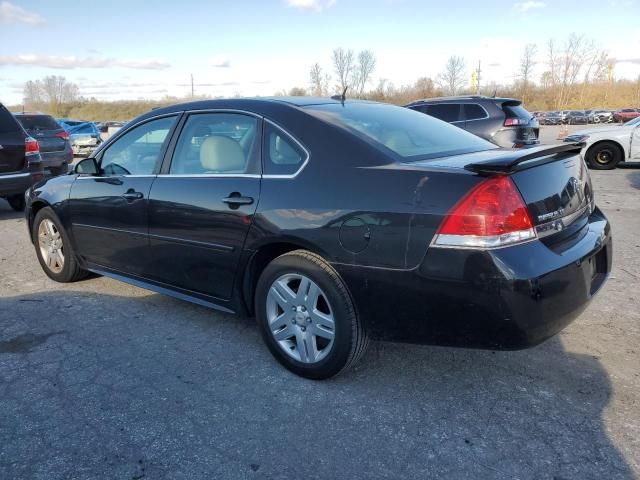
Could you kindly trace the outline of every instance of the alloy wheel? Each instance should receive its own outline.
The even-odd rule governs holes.
[[[602,165],[606,165],[610,163],[612,161],[613,157],[613,152],[608,149],[603,149],[599,151],[598,151],[595,156],[596,162],[597,162]]]
[[[40,252],[45,264],[50,271],[57,274],[63,270],[64,266],[64,248],[61,234],[54,223],[45,217],[40,223],[38,229],[38,240]]]
[[[302,363],[311,364],[319,362],[327,356],[333,347],[335,336],[335,321],[332,309],[325,293],[313,280],[301,274],[291,273],[280,276],[274,281],[269,289],[266,303],[267,317],[269,330],[279,346],[288,356]]]

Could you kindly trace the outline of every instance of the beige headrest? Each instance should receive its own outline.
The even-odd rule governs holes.
[[[411,148],[412,144],[411,140],[407,133],[402,131],[392,131],[387,134],[384,144],[389,148],[395,151],[401,151],[406,149]]]
[[[200,149],[200,162],[202,167],[207,171],[214,173],[224,172],[242,173],[245,169],[245,158],[243,150],[237,142],[227,137],[214,135],[206,138],[202,143]]]

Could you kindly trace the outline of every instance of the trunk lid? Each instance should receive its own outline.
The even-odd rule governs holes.
[[[540,239],[546,242],[552,242],[563,239],[582,228],[594,207],[592,185],[588,170],[579,154],[582,145],[573,143],[554,146],[543,146],[520,150],[498,149],[425,161],[417,164],[447,168],[461,168],[486,176],[500,174],[509,175],[518,189],[525,202],[530,218]]]

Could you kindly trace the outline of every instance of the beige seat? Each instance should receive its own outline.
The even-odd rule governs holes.
[[[413,143],[407,133],[402,131],[396,130],[387,133],[384,139],[384,144],[389,148],[397,152],[402,151],[408,151],[413,147]]]
[[[214,135],[204,139],[200,148],[200,162],[202,167],[206,173],[244,173],[246,166],[246,161],[244,153],[239,144],[233,140],[224,136]]]

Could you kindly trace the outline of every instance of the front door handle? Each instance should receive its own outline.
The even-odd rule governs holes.
[[[241,196],[238,192],[234,192],[222,200],[225,204],[226,203],[231,206],[248,205],[252,204],[255,200],[251,197]]]
[[[143,198],[143,193],[130,190],[123,194],[122,193],[122,197],[129,201],[137,200]]]

